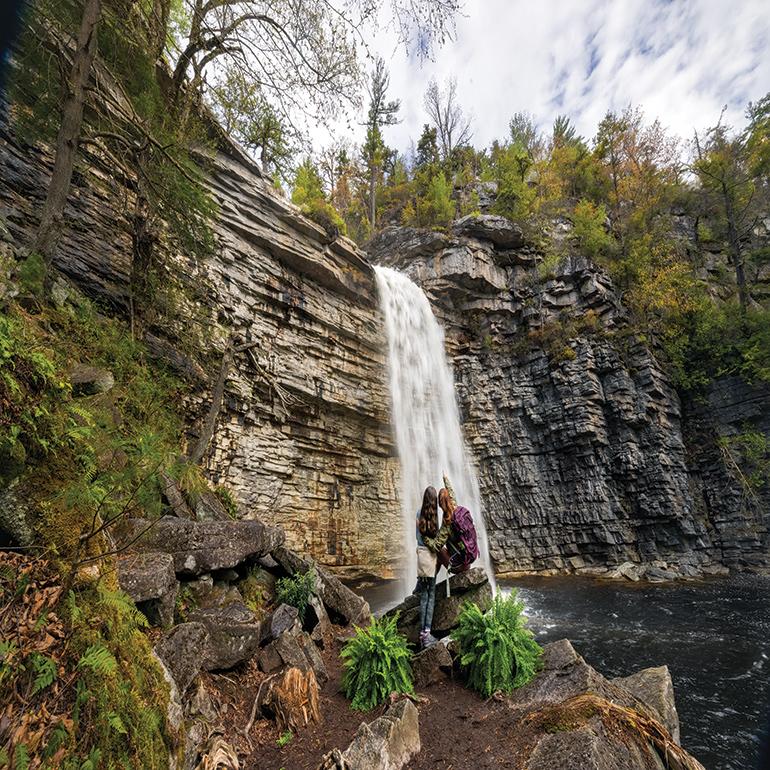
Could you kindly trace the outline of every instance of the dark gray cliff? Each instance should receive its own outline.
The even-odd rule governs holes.
[[[220,211],[215,226],[217,249],[209,258],[197,259],[165,242],[159,244],[166,293],[176,304],[175,321],[164,320],[150,327],[147,340],[152,348],[198,382],[186,407],[191,439],[208,407],[225,342],[232,333],[255,346],[237,355],[226,387],[224,405],[205,464],[212,481],[225,483],[235,494],[244,515],[284,526],[290,546],[342,571],[389,573],[393,549],[384,536],[397,529],[396,465],[390,436],[381,321],[376,304],[372,269],[360,251],[346,238],[331,242],[323,229],[299,215],[241,155],[219,152],[209,159],[209,183]],[[133,201],[134,194],[123,173],[92,153],[79,165],[66,213],[66,229],[56,263],[64,275],[93,297],[125,311],[128,303]],[[47,185],[52,160],[43,148],[22,145],[0,125],[0,215],[20,248],[30,243]]]
[[[708,405],[687,405],[685,424],[679,396],[649,348],[631,333],[609,278],[593,264],[568,249],[569,223],[557,222],[549,236],[566,247],[566,256],[547,275],[536,251],[513,224],[496,216],[459,220],[450,235],[399,228],[387,229],[370,247],[371,258],[404,270],[425,289],[444,325],[453,362],[465,434],[477,464],[492,556],[498,571],[574,571],[589,574],[618,574],[615,568],[629,562],[645,566],[622,569],[635,577],[647,570],[649,577],[702,574],[768,565],[768,497],[745,495],[734,469],[727,466],[715,438],[737,432],[746,408],[759,429],[769,432],[770,389],[754,389],[746,397],[736,383],[718,382]]]

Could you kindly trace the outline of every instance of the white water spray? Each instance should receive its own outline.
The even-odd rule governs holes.
[[[389,268],[376,267],[377,284],[385,320],[388,345],[388,369],[393,422],[401,469],[401,503],[405,552],[404,581],[410,591],[416,579],[416,545],[415,520],[425,487],[443,487],[442,474],[446,473],[453,486],[458,504],[466,507],[472,512],[477,532],[481,560],[494,590],[495,582],[489,554],[487,535],[482,511],[477,477],[465,447],[454,390],[454,377],[445,353],[443,331],[434,316],[425,293],[404,274]]]

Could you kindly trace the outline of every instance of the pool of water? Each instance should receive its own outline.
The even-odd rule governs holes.
[[[673,678],[683,746],[711,770],[753,770],[757,765],[760,737],[770,718],[770,578],[747,576],[699,582],[667,584],[635,584],[570,577],[558,578],[528,578],[500,584],[502,589],[515,586],[526,605],[531,627],[541,643],[567,637],[588,662],[607,677],[625,676],[642,668],[667,664]],[[373,609],[382,609],[395,603],[391,586],[367,590]]]

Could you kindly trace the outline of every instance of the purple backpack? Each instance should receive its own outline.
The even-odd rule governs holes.
[[[452,522],[452,534],[454,539],[462,544],[464,551],[464,558],[461,563],[454,567],[453,571],[463,571],[478,558],[479,554],[476,531],[472,516],[469,510],[459,505],[455,510]]]

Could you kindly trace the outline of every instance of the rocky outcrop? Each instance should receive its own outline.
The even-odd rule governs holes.
[[[533,731],[526,745],[526,767],[541,770],[613,770],[620,767],[630,770],[660,769],[703,770],[701,764],[678,746],[678,736],[670,731],[669,726],[678,727],[672,687],[659,687],[666,681],[667,669],[649,669],[627,678],[609,681],[587,664],[566,639],[545,646],[541,672],[526,686],[514,692],[510,699],[512,707],[520,713],[519,729]]]
[[[683,404],[651,347],[633,334],[609,277],[571,247],[569,221],[556,221],[547,235],[558,258],[545,257],[510,224],[510,238],[497,217],[481,216],[458,221],[448,235],[406,228],[388,228],[368,247],[374,259],[407,272],[425,290],[446,332],[446,343],[453,362],[465,438],[476,461],[492,559],[498,572],[575,572],[591,575],[622,576],[616,569],[623,565],[630,576],[660,580],[770,565],[767,490],[753,504],[725,461],[715,437],[739,432],[740,414],[769,436],[770,390],[717,383],[707,405]]]
[[[117,562],[119,586],[143,611],[150,621],[166,626],[173,622],[174,607],[179,585],[175,575],[173,558],[167,553],[147,553],[121,556]]]
[[[440,638],[448,635],[457,625],[460,613],[464,604],[468,602],[476,603],[485,611],[492,603],[492,590],[483,568],[477,567],[448,579],[450,589],[448,594],[446,581],[437,584],[432,629],[432,633]],[[412,644],[417,645],[420,631],[420,597],[414,594],[409,596],[401,603],[387,612],[387,616],[398,615],[398,629]]]
[[[384,367],[384,343],[370,264],[349,240],[329,238],[324,229],[304,218],[272,188],[246,156],[226,142],[204,163],[218,215],[214,224],[216,247],[205,259],[186,252],[163,237],[156,245],[156,262],[162,266],[158,279],[176,315],[148,327],[145,339],[149,349],[190,382],[193,391],[186,404],[190,441],[196,441],[228,339],[239,339],[214,435],[203,461],[211,481],[226,485],[236,497],[242,516],[285,525],[289,545],[330,567],[353,574],[392,572],[392,550],[385,534],[397,530],[396,465],[390,433]],[[84,292],[120,312],[128,312],[134,202],[131,169],[116,169],[89,145],[84,147],[65,214],[66,225],[56,263],[62,272]],[[45,147],[24,145],[0,122],[0,216],[21,251],[31,243],[50,172],[51,158]]]
[[[208,632],[208,639],[204,649],[202,668],[210,671],[228,669],[248,660],[254,655],[259,647],[261,636],[260,624],[256,619],[253,612],[241,603],[235,602],[222,607],[214,607],[192,611],[188,616],[189,622],[202,624]]]
[[[191,521],[171,516],[166,516],[153,523],[140,519],[130,519],[120,523],[119,536],[121,542],[143,552],[160,552],[172,555],[175,572],[181,575],[194,576],[239,565],[248,558],[266,555],[279,546],[284,540],[284,531],[257,521]]]

